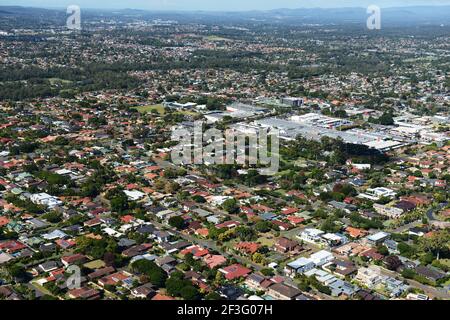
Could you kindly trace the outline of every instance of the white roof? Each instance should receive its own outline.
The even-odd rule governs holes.
[[[74,173],[70,170],[66,169],[62,169],[58,170],[54,173],[61,175],[69,174]]]
[[[310,259],[314,261],[316,260],[320,260],[327,259],[333,257],[333,254],[331,252],[324,250],[322,250],[315,253],[310,256]]]
[[[0,253],[0,264],[6,263],[6,262],[10,261],[13,257],[6,253]]]
[[[304,257],[301,257],[296,260],[289,263],[288,262],[288,266],[292,267],[293,268],[297,268],[308,265],[309,264],[314,263],[311,260]]]
[[[385,140],[377,141],[379,140],[375,140],[363,144],[371,148],[380,149],[387,149],[400,146],[403,143],[396,141],[389,140]]]
[[[325,239],[333,241],[338,241],[342,239],[343,238],[335,234],[331,233],[328,233],[322,236]]]
[[[389,236],[389,234],[385,232],[378,232],[378,233],[368,236],[367,238],[372,241],[377,241]]]
[[[308,228],[303,231],[305,233],[306,233],[310,235],[317,236],[325,233],[324,232],[324,231],[318,229],[312,228]]]
[[[125,190],[124,192],[129,198],[133,199],[137,199],[141,198],[145,196],[145,194],[141,192],[136,190],[132,190],[132,191]]]

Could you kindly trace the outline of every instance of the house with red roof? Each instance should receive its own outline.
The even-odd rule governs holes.
[[[376,249],[371,248],[371,249],[365,251],[359,254],[361,256],[371,259],[380,261],[385,257],[379,253],[378,253]]]
[[[76,244],[75,240],[70,240],[72,239],[67,240],[63,239],[59,239],[54,242],[63,249],[68,249],[76,245]]]
[[[272,212],[275,210],[271,208],[270,207],[259,204],[253,204],[255,205],[251,205],[251,208],[256,211],[261,212]]]
[[[4,251],[7,253],[15,253],[27,247],[22,243],[16,240],[9,240],[0,243],[0,250]]]
[[[209,254],[203,257],[203,262],[211,269],[224,264],[228,261],[227,260],[224,256],[220,255],[215,255]]]
[[[228,229],[234,228],[240,225],[241,223],[238,221],[225,221],[225,222],[215,225],[216,228],[219,229],[225,228]]]
[[[188,254],[191,253],[194,257],[199,258],[209,254],[209,250],[196,245],[194,245],[189,247],[188,247],[180,252],[183,256]]]
[[[276,220],[275,220],[271,222],[273,223],[273,224],[277,226],[278,226],[278,228],[282,231],[290,230],[292,227],[293,226],[289,223],[284,222]]]
[[[104,277],[99,280],[98,281],[99,285],[103,287],[105,287],[107,285],[117,285],[125,280],[130,278],[132,275],[129,273],[125,271],[121,271]]]
[[[236,244],[234,248],[238,251],[244,254],[251,255],[258,251],[258,250],[260,247],[260,245],[254,242],[241,242],[237,244]]]
[[[97,290],[91,288],[83,287],[81,288],[75,289],[68,291],[68,294],[69,298],[74,299],[94,300],[96,300],[100,298],[100,292]]]
[[[207,228],[199,228],[194,231],[195,235],[198,235],[196,236],[207,238],[209,235],[209,229]]]
[[[131,215],[126,215],[122,217],[121,216],[121,220],[122,222],[127,224],[131,222],[135,219],[135,217]]]
[[[0,227],[2,227],[8,224],[10,221],[7,217],[1,216],[0,217]]]
[[[80,254],[75,254],[73,255],[65,256],[61,258],[61,261],[66,267],[73,264],[78,264],[82,263],[86,261],[86,257],[84,255]]]
[[[298,209],[296,208],[289,207],[287,208],[283,208],[281,211],[282,214],[286,215],[290,215],[294,214],[298,212]]]
[[[345,231],[353,238],[360,238],[365,236],[369,233],[367,231],[362,229],[356,228],[350,226],[345,229]]]
[[[296,226],[303,223],[305,220],[304,218],[295,216],[289,216],[287,219],[292,225]]]
[[[219,269],[220,272],[224,274],[225,278],[228,280],[232,280],[247,276],[248,275],[252,272],[251,270],[239,264],[234,264],[227,267]]]
[[[171,300],[175,300],[176,299],[169,296],[158,293],[159,294],[156,294],[151,300],[160,301],[169,300],[167,301]]]

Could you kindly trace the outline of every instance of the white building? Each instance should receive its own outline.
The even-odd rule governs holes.
[[[364,198],[375,201],[379,200],[382,198],[392,198],[396,197],[397,194],[392,190],[388,188],[383,187],[379,187],[377,188],[371,188],[367,189],[365,193],[359,194],[358,197],[363,198]]]
[[[388,218],[396,219],[398,218],[404,213],[402,209],[394,207],[390,207],[383,205],[374,203],[373,206],[374,210],[378,213],[390,217]]]
[[[365,286],[369,288],[373,288],[380,284],[383,280],[382,276],[375,270],[371,268],[364,268],[364,267],[359,269],[357,274],[354,280]]]
[[[40,193],[36,194],[31,194],[30,199],[33,203],[46,206],[51,209],[57,206],[59,206],[63,204],[64,203],[57,198],[46,193]]]
[[[287,264],[284,270],[285,274],[293,278],[297,274],[302,274],[314,268],[316,266],[315,265],[311,260],[304,257],[303,257],[298,258],[298,259]]]
[[[325,250],[321,250],[311,255],[309,259],[317,266],[321,266],[325,264],[334,260],[334,257],[332,253]]]
[[[131,191],[125,190],[124,192],[130,201],[136,201],[145,197],[145,194],[137,190],[133,190]]]
[[[321,230],[313,228],[307,228],[301,232],[298,236],[300,239],[306,242],[313,243],[318,243],[323,242],[322,235],[326,233],[325,232]]]

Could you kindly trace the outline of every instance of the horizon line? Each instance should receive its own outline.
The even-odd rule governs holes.
[[[186,12],[184,13],[193,12],[206,12],[217,13],[238,12],[242,13],[249,12],[267,12],[281,10],[329,10],[356,9],[366,9],[366,6],[357,6],[335,7],[308,7],[288,8],[284,7],[269,9],[259,9],[237,10],[222,10],[200,9],[193,10],[183,9],[168,9],[132,8],[128,7],[114,8],[106,8],[90,7],[82,6],[86,10],[109,11],[115,11],[132,10],[148,12]],[[380,8],[385,9],[420,8],[433,7],[450,7],[450,4],[425,4],[421,5],[404,5],[384,6],[380,6]],[[64,10],[68,7],[64,6],[51,7],[43,6],[36,6],[14,5],[1,5],[0,3],[0,8],[4,8],[9,7],[14,8],[35,9],[58,10]]]

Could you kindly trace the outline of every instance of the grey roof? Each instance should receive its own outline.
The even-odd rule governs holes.
[[[301,292],[301,291],[296,288],[280,283],[277,283],[270,286],[269,289],[275,291],[280,294],[289,298],[294,298],[302,293]]]
[[[247,278],[249,280],[253,281],[257,283],[260,283],[265,280],[265,277],[256,273],[254,273],[250,274]]]
[[[119,240],[118,245],[120,247],[128,247],[132,246],[136,244],[136,241],[134,240],[129,239],[125,238],[123,238]]]
[[[34,218],[33,218],[29,220],[29,224],[30,223],[32,224],[34,228],[39,228],[37,229],[43,228],[48,226],[49,224],[41,220]]]

